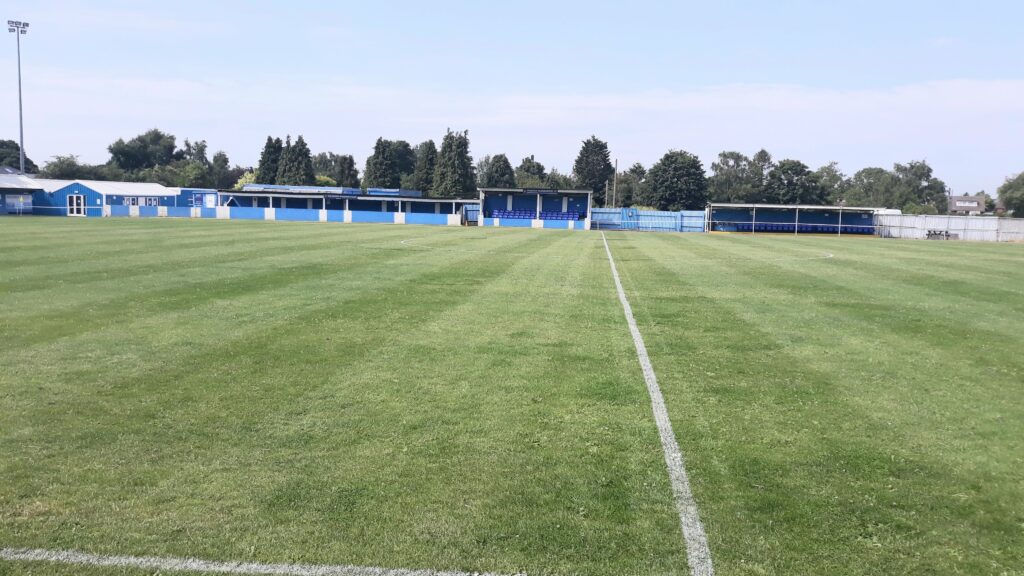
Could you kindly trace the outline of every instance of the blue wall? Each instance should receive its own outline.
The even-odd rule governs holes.
[[[542,196],[542,212],[562,212],[562,196],[549,196]]]
[[[200,207],[204,205],[205,197],[210,196],[217,197],[217,191],[212,189],[190,188],[182,188],[177,200],[177,206],[182,207]]]
[[[537,195],[513,195],[512,204],[512,210],[517,211],[529,211],[536,212],[537,202]]]
[[[308,209],[284,208],[275,210],[275,219],[286,221],[319,221],[320,210],[316,209]]]
[[[354,210],[351,212],[352,216],[352,222],[392,223],[394,223],[394,213],[388,212],[380,212],[378,204],[378,211],[374,212],[368,211],[358,211]]]
[[[507,209],[507,196],[504,194],[488,194],[484,196],[483,205],[484,215],[489,217],[493,212],[495,210],[502,210]]]
[[[543,220],[543,228],[556,229],[568,229],[569,225],[569,220]]]
[[[265,217],[265,208],[241,207],[235,207],[233,206],[229,208],[229,214],[231,219],[242,219],[263,220]]]
[[[448,220],[448,215],[444,214],[439,214],[407,213],[405,216],[405,223],[410,224],[446,225]]]
[[[102,202],[102,195],[95,191],[79,183],[75,182],[53,192],[36,191],[33,195],[33,214],[64,216],[68,216],[67,203],[67,196],[80,194],[84,196],[86,216],[99,217],[103,215]]]

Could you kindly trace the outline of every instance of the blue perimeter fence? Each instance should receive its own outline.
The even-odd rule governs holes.
[[[681,211],[677,212],[663,211],[643,210],[632,208],[592,208],[591,213],[592,230],[624,230],[674,232],[705,232],[706,211]]]

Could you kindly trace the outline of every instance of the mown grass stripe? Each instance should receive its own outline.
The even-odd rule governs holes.
[[[643,340],[622,285],[606,236],[602,231],[602,237],[617,291],[636,349],[637,354],[645,379],[661,441],[686,545],[688,562],[693,576],[712,576],[714,571],[706,536],[690,486],[681,449],[676,439],[660,388]]]
[[[11,561],[44,562],[71,565],[128,568],[180,572],[296,576],[498,576],[490,573],[473,573],[457,571],[422,569],[404,569],[343,565],[277,564],[266,564],[250,562],[235,562],[213,561],[188,558],[112,555],[101,555],[71,550],[15,549],[4,548],[0,550],[0,559]]]

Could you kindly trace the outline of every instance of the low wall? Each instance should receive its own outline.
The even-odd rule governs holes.
[[[585,230],[589,229],[589,221],[585,220],[554,220],[532,219],[510,218],[498,218],[485,217],[478,219],[481,225],[487,227],[512,227],[546,229],[556,229]]]
[[[461,215],[455,214],[413,213],[285,208],[222,207],[152,207],[113,205],[107,205],[104,211],[106,216],[117,217],[169,217],[190,218],[316,222],[397,223],[424,225],[456,226],[461,225]]]

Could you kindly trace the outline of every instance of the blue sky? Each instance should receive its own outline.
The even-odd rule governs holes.
[[[435,2],[63,2],[15,0],[4,4],[4,18],[32,22],[23,46],[26,150],[39,163],[54,155],[73,153],[90,162],[104,162],[108,143],[157,126],[183,138],[204,139],[242,165],[255,164],[265,135],[303,134],[314,150],[353,154],[362,163],[377,136],[410,140],[440,139],[446,128],[469,130],[474,157],[504,152],[515,162],[531,153],[547,166],[569,171],[581,140],[594,133],[607,141],[622,167],[638,161],[649,166],[670,148],[698,153],[708,169],[719,151],[769,149],[777,159],[795,157],[814,167],[835,160],[848,175],[861,168],[926,158],[956,192],[994,191],[1007,175],[1024,170],[1024,36],[1019,31],[1024,3],[1007,1],[769,2]],[[0,62],[0,138],[17,138],[13,35]]]

